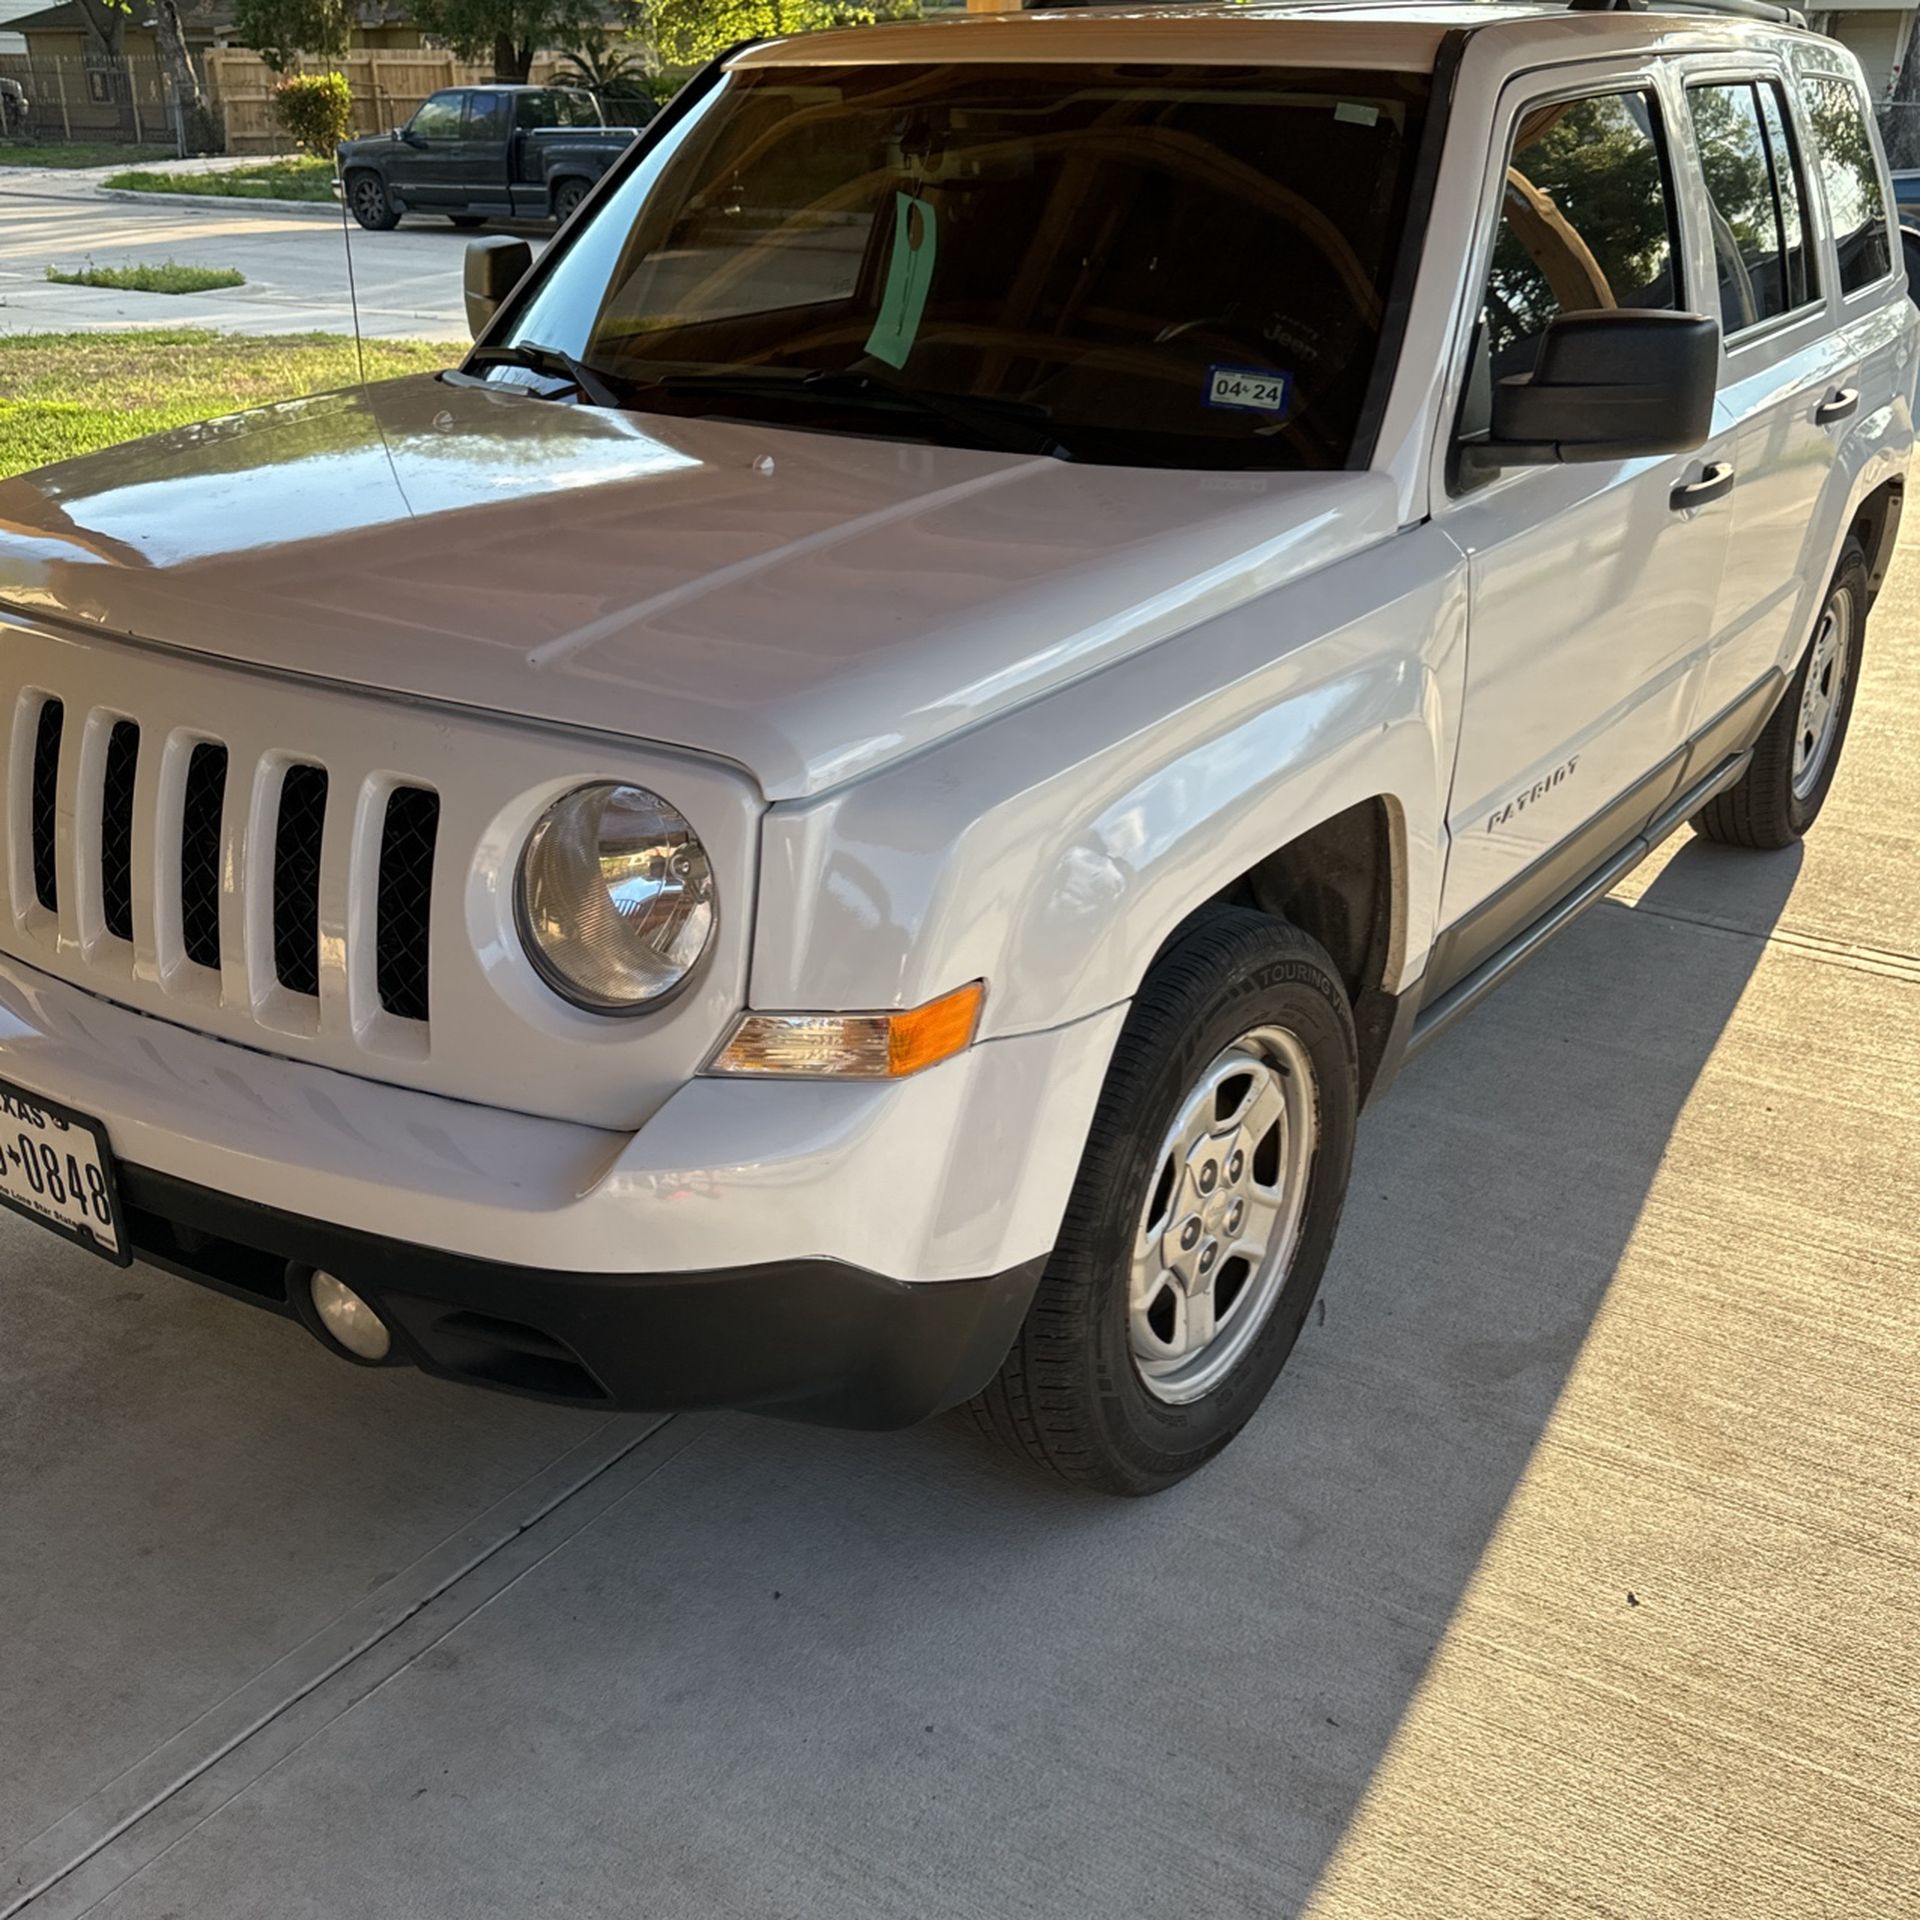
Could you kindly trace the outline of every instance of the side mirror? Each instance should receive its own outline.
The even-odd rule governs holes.
[[[524,238],[497,236],[471,241],[465,251],[463,281],[465,305],[470,333],[476,340],[491,321],[505,297],[532,266],[532,247]]]
[[[1489,440],[1474,450],[1479,460],[1498,465],[1611,460],[1690,451],[1703,443],[1711,430],[1720,359],[1719,322],[1701,315],[1659,310],[1611,309],[1563,314],[1550,323],[1540,341],[1534,372],[1501,380],[1493,391]]]

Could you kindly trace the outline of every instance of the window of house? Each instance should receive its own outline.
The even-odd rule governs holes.
[[[1891,271],[1892,255],[1880,172],[1860,97],[1853,84],[1836,77],[1808,77],[1801,81],[1801,96],[1811,133],[1836,249],[1841,290],[1850,293],[1880,280]]]
[[[1737,83],[1690,87],[1687,98],[1708,195],[1723,328],[1728,337],[1806,305],[1818,293],[1801,222],[1805,190],[1777,88],[1771,83]]]

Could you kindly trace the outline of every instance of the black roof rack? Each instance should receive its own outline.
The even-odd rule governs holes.
[[[1770,0],[1566,0],[1567,11],[1654,13],[1674,12],[1719,14],[1806,29],[1807,15],[1800,8]]]
[[[1701,14],[1729,16],[1803,29],[1809,24],[1804,10],[1777,0],[1560,0],[1567,11]],[[1197,0],[1024,0],[1025,10],[1037,11],[1117,4],[1126,6],[1193,5]],[[1297,0],[1297,4],[1363,8],[1370,0]],[[1482,0],[1457,0],[1464,12],[1477,11]]]

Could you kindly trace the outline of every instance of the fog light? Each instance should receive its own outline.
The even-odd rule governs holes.
[[[367,1302],[337,1278],[323,1271],[315,1271],[310,1280],[311,1299],[320,1320],[330,1335],[348,1352],[366,1361],[380,1361],[388,1356],[392,1342],[388,1328]]]

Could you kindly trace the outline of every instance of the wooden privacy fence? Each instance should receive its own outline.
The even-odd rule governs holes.
[[[489,66],[459,61],[447,50],[422,49],[364,49],[351,51],[339,62],[303,60],[301,72],[341,71],[352,93],[354,135],[383,132],[403,124],[431,93],[450,86],[484,84],[493,77]],[[204,56],[206,80],[213,103],[224,119],[227,151],[237,153],[289,151],[291,144],[270,117],[270,94],[279,77],[256,54],[244,49],[211,49]],[[530,78],[538,83],[552,77],[561,64],[559,55],[542,53],[534,58]]]
[[[38,143],[114,143],[174,145],[176,136],[171,93],[157,58],[131,55],[117,61],[80,55],[0,54],[0,76],[20,82],[30,104],[25,136]]]

